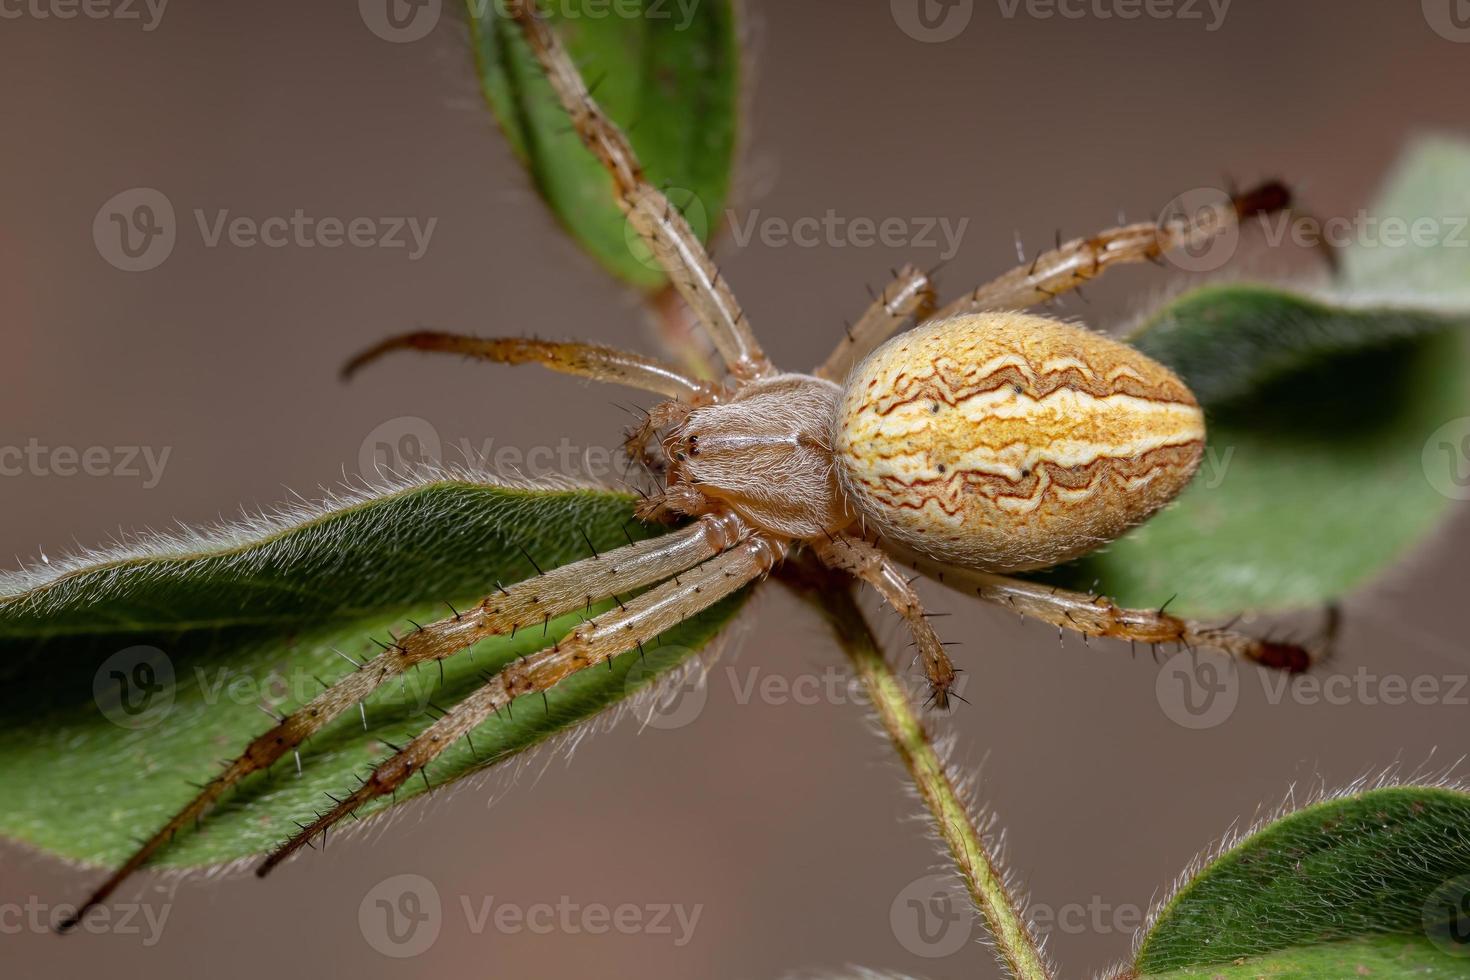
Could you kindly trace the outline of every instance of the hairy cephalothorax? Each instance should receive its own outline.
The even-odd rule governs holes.
[[[517,21],[583,142],[602,162],[631,227],[641,234],[723,359],[728,377],[711,383],[647,357],[592,344],[421,332],[390,338],[348,363],[348,374],[390,351],[408,349],[457,353],[500,363],[530,363],[663,396],[625,442],[630,455],[658,474],[661,486],[637,508],[640,519],[675,522],[675,529],[493,591],[481,603],[409,633],[255,739],[105,881],[66,926],[70,926],[245,777],[265,769],[389,680],[420,664],[454,656],[483,638],[510,633],[630,593],[538,652],[517,660],[402,746],[262,861],[261,875],[360,807],[421,776],[442,751],[522,697],[541,694],[567,677],[648,643],[687,618],[761,579],[798,548],[875,589],[910,629],[936,705],[947,706],[956,673],[905,571],[910,566],[957,589],[1082,635],[1211,648],[1267,666],[1297,672],[1313,660],[1309,651],[1149,610],[1125,609],[1100,596],[1067,591],[1008,576],[1066,561],[1113,539],[1172,500],[1192,478],[1204,445],[1204,418],[1188,387],[1169,370],[1132,348],[1075,325],[1018,312],[1080,286],[1115,264],[1156,260],[1173,249],[1199,247],[1246,216],[1287,207],[1286,190],[1270,183],[1185,220],[1128,225],[1063,243],[938,310],[928,274],[905,267],[850,328],[827,360],[810,374],[780,372],[769,363],[737,301],[680,213],[644,177],[629,143],[593,101],[576,69],[530,0],[507,0],[506,13]]]

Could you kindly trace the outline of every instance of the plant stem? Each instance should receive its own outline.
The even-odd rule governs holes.
[[[686,372],[699,379],[710,380],[720,377],[711,362],[712,346],[699,328],[687,306],[671,284],[649,298],[648,307],[660,344]]]
[[[902,683],[885,658],[867,620],[856,603],[849,581],[808,563],[787,562],[792,571],[781,578],[821,611],[865,686],[880,721],[910,775],[969,892],[973,905],[988,926],[999,957],[1017,980],[1050,980],[1052,975],[1039,946],[1015,899],[1009,894],[997,859],[987,851],[985,842]]]

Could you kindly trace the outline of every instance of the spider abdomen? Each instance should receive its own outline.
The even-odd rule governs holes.
[[[833,441],[843,490],[866,524],[891,541],[941,561],[989,571],[1013,571],[1054,565],[1095,549],[1151,515],[1175,497],[1191,479],[1201,457],[1205,433],[1202,412],[1188,387],[1168,369],[1131,347],[1077,326],[1038,316],[1008,312],[969,315],[925,325],[893,339],[869,356],[850,376],[836,417]]]

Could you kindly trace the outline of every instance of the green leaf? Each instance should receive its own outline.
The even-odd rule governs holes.
[[[1164,906],[1139,947],[1134,970],[1144,976],[1300,977],[1345,978],[1356,976],[1470,976],[1470,794],[1443,788],[1406,786],[1377,789],[1314,804],[1266,825],[1202,868]],[[1336,967],[1348,962],[1381,967],[1370,975]],[[1244,960],[1259,972],[1232,972],[1236,960]],[[1383,938],[1387,933],[1409,938]]]
[[[1130,339],[1141,349],[1175,369],[1192,386],[1206,410],[1210,438],[1200,473],[1176,504],[1102,551],[1042,577],[1085,590],[1094,582],[1126,604],[1155,606],[1176,595],[1170,609],[1201,616],[1226,615],[1243,609],[1280,610],[1319,607],[1370,581],[1432,531],[1456,496],[1446,477],[1458,460],[1434,453],[1444,425],[1470,414],[1470,375],[1465,326],[1470,326],[1470,249],[1453,245],[1470,237],[1453,216],[1470,214],[1470,144],[1437,140],[1410,154],[1370,213],[1376,219],[1431,220],[1443,243],[1440,247],[1361,245],[1345,252],[1343,281],[1329,297],[1311,298],[1276,288],[1247,285],[1210,286],[1187,293],[1150,317]]]
[[[1342,256],[1346,280],[1364,292],[1411,298],[1416,302],[1438,300],[1463,306],[1470,301],[1470,234],[1466,219],[1470,216],[1470,140],[1442,136],[1420,139],[1393,168],[1371,213],[1377,217],[1396,220],[1400,228],[1419,219],[1428,219],[1432,230],[1427,240],[1418,240],[1411,234],[1405,243],[1389,246],[1369,244],[1344,251]]]
[[[717,226],[730,188],[737,134],[740,58],[736,17],[730,0],[712,0],[688,6],[652,0],[634,0],[610,6],[599,0],[571,0],[556,5],[550,19],[604,110],[628,135],[651,183],[665,190],[706,242]],[[642,242],[628,228],[614,198],[610,179],[574,133],[515,25],[501,16],[499,2],[470,2],[470,23],[483,91],[515,153],[524,161],[540,193],[573,237],[615,276],[644,289],[656,289],[666,281]],[[642,11],[636,17],[619,13],[630,4]]]
[[[1292,949],[1228,963],[1181,969],[1160,974],[1150,974],[1138,980],[1186,980],[1193,977],[1202,980],[1357,980],[1361,978],[1416,978],[1420,980],[1461,980],[1470,974],[1470,962],[1461,956],[1449,954],[1424,936],[1386,935],[1360,940]]]
[[[533,491],[462,480],[415,484],[220,536],[195,536],[117,556],[95,556],[42,584],[0,585],[0,800],[0,833],[79,862],[114,864],[193,796],[195,788],[271,723],[256,705],[289,711],[353,668],[333,648],[359,661],[378,652],[372,640],[450,615],[449,602],[462,609],[495,588],[534,575],[527,554],[545,569],[587,556],[583,532],[600,552],[651,532],[632,520],[630,498],[596,490]],[[353,776],[388,754],[381,740],[396,742],[430,723],[426,702],[448,707],[481,683],[482,675],[559,637],[579,620],[570,616],[514,637],[486,640],[446,661],[443,679],[432,665],[385,685],[366,702],[367,731],[351,709],[304,745],[299,775],[290,756],[277,763],[273,775],[250,777],[192,832],[183,833],[154,860],[156,864],[185,867],[257,854],[281,841],[326,798],[357,785]],[[739,595],[664,635],[645,655],[620,655],[608,669],[582,671],[551,690],[547,702],[486,723],[474,735],[479,762],[461,742],[430,769],[436,786],[527,750],[615,705],[689,660],[739,608]],[[418,781],[398,792],[399,803],[425,789]]]

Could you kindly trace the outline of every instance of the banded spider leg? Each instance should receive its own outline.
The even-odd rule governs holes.
[[[762,577],[784,556],[786,542],[759,533],[747,535],[742,542],[686,572],[573,629],[569,636],[509,665],[378,766],[360,786],[267,856],[256,870],[261,877],[308,842],[368,802],[393,792],[412,776],[422,773],[443,751],[521,697],[546,691],[573,673],[592,667],[653,640],[660,634]]]
[[[673,577],[725,552],[748,532],[734,515],[709,515],[682,529],[654,539],[637,542],[541,574],[513,586],[499,588],[475,606],[409,633],[256,738],[114,871],[58,929],[66,932],[111,894],[181,830],[200,819],[230,790],[250,775],[264,770],[288,753],[296,752],[308,739],[353,705],[359,705],[385,682],[417,665],[447,658],[486,638],[546,625],[553,618],[590,607],[593,603]]]
[[[1117,265],[1146,261],[1157,262],[1169,252],[1202,246],[1250,216],[1268,214],[1292,206],[1289,190],[1278,182],[1267,182],[1211,207],[1187,221],[1131,224],[1064,242],[935,311],[933,283],[928,275],[912,267],[904,267],[838,344],[816,374],[840,383],[848,371],[910,321],[948,318],[967,313],[1023,309],[1049,301],[1078,288]]]
[[[732,376],[743,381],[770,374],[773,369],[755,337],[739,303],[686,220],[662,192],[645,180],[641,164],[626,137],[595,102],[580,74],[555,33],[548,26],[534,0],[504,0],[505,13],[517,22],[581,139],[602,164],[612,180],[617,201],[633,227],[648,244],[653,255],[710,336]]]

